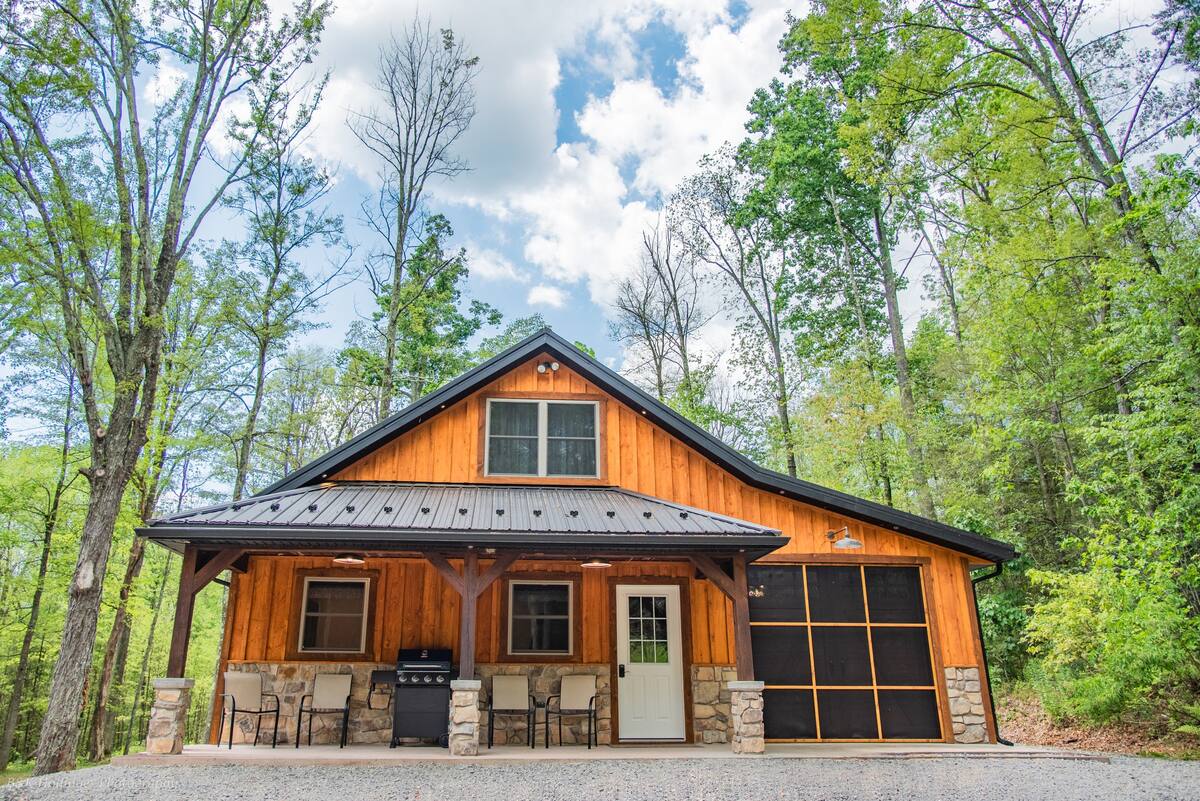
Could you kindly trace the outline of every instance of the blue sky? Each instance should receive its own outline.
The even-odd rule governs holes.
[[[449,217],[472,265],[468,294],[498,307],[508,319],[539,312],[562,335],[585,342],[617,366],[622,355],[607,334],[608,305],[619,278],[635,263],[642,229],[653,221],[658,203],[704,154],[741,137],[749,95],[778,71],[776,43],[784,30],[789,3],[710,0],[625,0],[582,3],[516,2],[477,3],[455,0],[421,8],[435,27],[450,26],[481,59],[476,118],[458,150],[473,170],[431,190],[430,206]],[[329,200],[344,215],[360,261],[377,245],[359,219],[361,204],[376,188],[375,165],[346,127],[347,114],[372,102],[369,83],[376,51],[390,32],[412,19],[416,5],[368,0],[339,8],[326,29],[319,68],[331,70],[330,85],[310,141],[311,150],[337,170],[338,183]],[[309,336],[312,343],[334,347],[352,320],[371,311],[370,295],[361,283],[344,288],[327,300],[320,317],[326,328]],[[322,265],[321,254],[308,254],[314,271]]]

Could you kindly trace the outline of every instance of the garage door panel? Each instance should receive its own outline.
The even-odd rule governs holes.
[[[871,633],[877,685],[931,687],[933,678],[927,630],[923,627],[893,627],[883,628],[875,627]]]
[[[925,623],[925,615],[919,569],[911,567],[874,566],[865,568],[866,588],[871,621],[875,623]]]
[[[939,712],[936,693],[931,690],[882,690],[878,691],[880,715],[884,738],[893,739],[937,739],[941,737]]]
[[[817,694],[821,739],[875,739],[879,738],[876,716],[874,693],[870,690],[818,690]]]
[[[756,626],[752,642],[752,648],[756,678],[770,685],[811,685],[808,630],[807,626]]]
[[[837,566],[809,566],[807,570],[808,598],[812,622],[865,622],[864,601],[861,570],[857,567]]]
[[[812,690],[765,689],[764,694],[764,730],[766,738],[794,740],[817,738],[816,715]]]
[[[872,682],[870,661],[866,627],[814,627],[812,635],[813,645],[813,662],[817,686],[870,686]]]
[[[761,587],[761,593],[750,595],[749,606],[752,620],[764,622],[807,622],[807,616],[803,571],[791,566],[762,566],[753,568],[750,583],[754,588]]]

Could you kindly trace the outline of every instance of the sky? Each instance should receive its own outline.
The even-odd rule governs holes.
[[[417,15],[428,16],[434,28],[449,27],[481,61],[476,89],[477,114],[456,150],[472,170],[430,188],[430,206],[448,217],[455,230],[455,245],[467,248],[470,272],[467,295],[498,307],[508,319],[539,312],[563,336],[590,344],[607,362],[620,366],[620,349],[608,339],[607,320],[618,279],[636,263],[642,230],[655,219],[660,201],[691,171],[702,156],[743,137],[749,98],[779,72],[778,44],[793,4],[776,0],[604,0],[577,2],[448,0],[435,5],[375,0],[343,0],[327,25],[317,68],[332,76],[307,146],[336,170],[337,182],[329,203],[343,213],[360,258],[377,245],[359,219],[361,202],[378,187],[376,164],[346,126],[348,115],[373,103],[370,84],[379,47]],[[318,345],[339,342],[351,321],[370,312],[373,301],[361,282],[331,296],[318,316],[327,327],[309,336]]]

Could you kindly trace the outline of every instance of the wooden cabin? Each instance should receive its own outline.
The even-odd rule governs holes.
[[[595,675],[599,743],[661,742],[736,743],[753,752],[761,741],[993,741],[996,737],[971,571],[999,565],[1015,555],[1007,544],[761,468],[547,329],[474,369],[253,497],[155,520],[142,533],[185,556],[169,675],[184,677],[191,602],[199,588],[228,568],[232,575],[220,670],[259,672],[281,703],[280,741],[292,742],[296,705],[319,672],[352,673],[349,743],[388,742],[392,720],[386,688],[371,687],[372,671],[394,668],[399,648],[450,648],[460,681],[476,680],[482,708],[496,675],[525,675],[540,704],[567,674]],[[496,742],[526,742],[526,720],[497,723]],[[221,736],[249,742],[252,722],[228,726]],[[572,723],[562,737],[582,743],[580,725]],[[314,742],[337,738],[331,727],[317,730]]]

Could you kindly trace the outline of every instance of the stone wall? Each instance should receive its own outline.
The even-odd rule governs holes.
[[[228,665],[231,671],[258,672],[263,675],[264,693],[279,695],[280,707],[278,744],[294,744],[297,724],[296,715],[302,695],[311,694],[316,674],[321,673],[352,673],[348,743],[377,744],[390,742],[392,721],[390,708],[371,710],[366,707],[372,669],[394,668],[394,664],[348,663],[315,663],[285,662],[281,663],[242,663]],[[312,740],[314,744],[339,743],[341,720],[335,713],[313,716]],[[239,714],[235,722],[234,743],[253,743],[257,716]],[[274,716],[263,716],[260,743],[269,745]],[[377,694],[372,702],[376,706],[386,706],[390,700],[385,694]],[[306,743],[309,715],[305,714],[301,744]],[[227,743],[229,735],[228,715],[221,741]]]
[[[716,665],[693,665],[691,669],[693,716],[693,734],[695,742],[708,744],[728,742],[730,725],[730,693],[727,682],[736,681],[736,668],[732,666]]]
[[[988,740],[988,734],[979,667],[946,667],[945,671],[948,701],[950,709],[954,741],[961,743],[981,743]]]
[[[487,738],[487,705],[491,690],[491,678],[496,675],[525,675],[530,677],[530,690],[539,701],[545,701],[548,696],[558,694],[562,675],[589,674],[597,676],[597,742],[607,745],[611,740],[611,693],[609,665],[605,664],[497,663],[476,665],[476,672],[483,685],[480,697],[481,716],[480,721],[480,745],[486,748]],[[528,743],[525,718],[520,716],[496,716],[493,743],[499,745]],[[564,718],[562,740],[566,744],[586,745],[587,723],[585,716]],[[542,709],[537,714],[537,743],[544,742]],[[558,718],[553,721],[552,743],[558,744]]]

